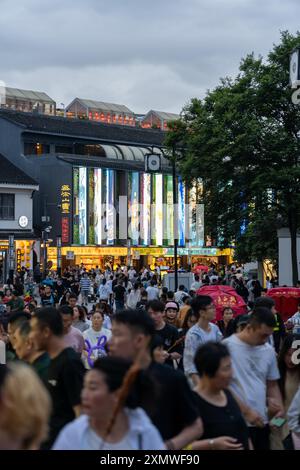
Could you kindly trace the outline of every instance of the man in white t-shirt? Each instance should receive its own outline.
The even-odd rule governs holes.
[[[232,390],[242,402],[256,412],[263,419],[264,427],[249,427],[250,436],[255,450],[269,450],[269,444],[268,408],[273,417],[282,417],[284,414],[282,399],[277,381],[280,377],[276,356],[274,349],[267,343],[268,339],[273,333],[276,322],[274,315],[270,310],[264,307],[256,307],[251,315],[248,323],[244,329],[239,333],[226,338],[224,342],[229,349],[232,361],[233,373],[233,377]]]
[[[155,282],[156,281],[152,281],[150,282],[150,286],[148,286],[146,290],[147,292],[148,297],[148,301],[159,299],[159,290],[156,285]]]

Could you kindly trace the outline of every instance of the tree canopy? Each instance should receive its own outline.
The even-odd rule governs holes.
[[[238,75],[234,78],[224,78],[214,90],[208,91],[204,99],[194,99],[183,109],[180,120],[170,124],[170,130],[166,138],[166,145],[170,148],[180,148],[184,156],[179,163],[179,171],[187,182],[195,178],[202,177],[204,189],[201,202],[205,203],[205,219],[206,233],[211,234],[217,245],[228,246],[235,242],[237,255],[241,261],[260,260],[267,258],[275,259],[277,252],[277,229],[280,225],[289,227],[292,239],[293,281],[297,280],[296,236],[300,221],[300,108],[291,102],[292,91],[289,85],[289,59],[291,51],[300,44],[300,32],[293,36],[286,31],[281,33],[281,44],[275,45],[265,60],[250,54],[241,61]]]

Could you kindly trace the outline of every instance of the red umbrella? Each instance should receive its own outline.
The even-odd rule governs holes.
[[[209,269],[209,267],[205,265],[198,265],[194,268],[194,272],[199,273],[201,271],[203,271],[207,273]]]
[[[209,286],[204,286],[197,290],[197,295],[207,295],[211,297],[216,307],[216,320],[222,319],[222,312],[225,307],[230,307],[234,312],[235,316],[247,313],[247,307],[245,302],[243,298],[237,294],[237,293],[232,287],[224,285],[213,285]]]
[[[285,321],[297,311],[297,307],[300,300],[300,288],[288,287],[279,287],[277,288],[272,288],[267,291],[267,296],[272,297],[275,302],[277,311],[281,314],[283,320]]]

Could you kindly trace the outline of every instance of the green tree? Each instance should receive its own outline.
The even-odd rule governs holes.
[[[188,183],[192,178],[202,177],[204,187],[202,201],[205,205],[205,219],[207,231],[213,235],[220,245],[228,245],[235,241],[238,255],[244,260],[272,258],[276,253],[278,219],[289,228],[291,235],[291,250],[294,285],[298,278],[296,239],[300,223],[300,144],[298,134],[300,130],[300,108],[292,104],[289,83],[289,54],[295,46],[300,45],[300,32],[293,36],[286,32],[282,32],[280,45],[275,45],[265,61],[260,57],[256,58],[251,54],[241,61],[239,75],[234,79],[226,78],[202,100],[194,99],[183,110],[181,120],[171,124],[166,140],[166,145],[170,148],[180,147],[185,152],[179,169]]]

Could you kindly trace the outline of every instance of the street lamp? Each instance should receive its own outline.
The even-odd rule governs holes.
[[[175,293],[178,288],[178,238],[177,240],[178,232],[178,215],[176,183],[176,170],[175,159],[176,157],[175,148],[173,145],[172,152],[172,168],[173,190],[173,219],[174,253],[174,275]]]
[[[290,84],[291,88],[296,89],[300,86],[300,47],[296,47],[292,52],[290,55]]]
[[[48,235],[50,232],[52,228],[52,226],[48,226],[42,232],[43,250],[43,276],[45,280],[47,276],[47,247]]]

